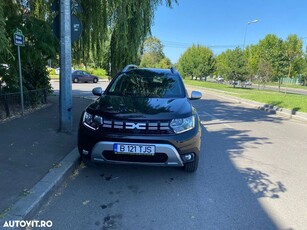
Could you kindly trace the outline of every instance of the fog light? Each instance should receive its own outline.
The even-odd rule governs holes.
[[[86,150],[82,150],[82,154],[84,155],[88,155],[89,153],[90,152]]]
[[[181,157],[183,161],[184,162],[193,161],[195,157],[195,154],[193,153],[187,153],[189,154],[185,154],[181,156]]]

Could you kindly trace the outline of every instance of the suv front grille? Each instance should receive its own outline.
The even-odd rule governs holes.
[[[101,127],[104,131],[110,131],[113,133],[123,133],[144,134],[173,134],[173,132],[168,121],[155,121],[157,122],[149,121],[130,121],[110,120],[104,119],[102,124]]]

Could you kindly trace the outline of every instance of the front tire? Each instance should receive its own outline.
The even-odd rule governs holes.
[[[79,81],[79,79],[78,78],[74,78],[73,81],[74,83],[78,83]]]
[[[98,82],[98,78],[94,78],[93,81],[93,83],[97,83]]]
[[[193,173],[193,172],[197,171],[198,167],[199,159],[198,157],[192,162],[185,163],[184,167],[184,171],[187,172]]]

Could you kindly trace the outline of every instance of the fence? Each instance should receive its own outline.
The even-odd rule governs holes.
[[[20,93],[9,93],[7,94],[0,94],[0,120],[11,117],[11,116],[20,115],[21,113],[21,97]],[[47,104],[47,98],[48,90],[46,89],[40,89],[38,90],[24,91],[23,95],[24,99],[24,107],[25,111],[33,109],[43,104]]]
[[[299,77],[294,77],[296,78],[283,78],[282,81],[283,83],[290,84],[299,84],[301,80]]]

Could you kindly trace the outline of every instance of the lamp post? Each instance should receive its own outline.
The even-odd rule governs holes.
[[[253,20],[249,22],[247,22],[245,30],[244,40],[243,47],[243,51],[245,47],[245,45],[246,37],[248,25],[255,23],[259,22],[258,21],[257,19],[255,20]]]

